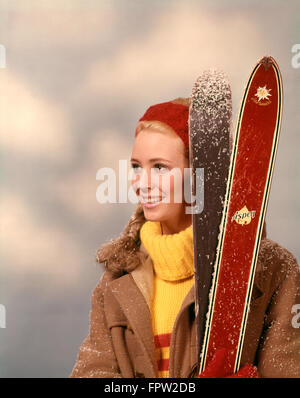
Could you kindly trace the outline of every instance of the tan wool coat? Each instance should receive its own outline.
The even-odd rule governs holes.
[[[137,378],[142,377],[153,378],[158,376],[150,311],[152,292],[153,264],[142,243],[131,256],[126,256],[125,248],[118,247],[118,253],[123,259],[117,264],[113,264],[113,256],[106,264],[106,270],[92,293],[90,319],[90,330],[79,349],[78,356],[70,377],[117,378]],[[299,267],[295,258],[290,252],[271,240],[264,237],[261,241],[250,308],[245,335],[241,364],[250,363],[258,367],[259,377],[300,377],[300,329],[293,321],[293,306],[300,303],[300,284]],[[196,346],[195,303],[193,287],[184,300],[173,327],[170,349],[169,372],[170,377],[179,378],[186,378],[195,376],[197,368]],[[120,271],[118,275],[115,271],[117,266]]]

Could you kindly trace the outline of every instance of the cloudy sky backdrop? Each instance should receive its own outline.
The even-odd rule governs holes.
[[[252,67],[264,55],[273,55],[282,70],[284,89],[284,112],[280,139],[267,216],[268,236],[294,253],[300,259],[299,233],[300,197],[299,136],[300,114],[299,109],[300,69],[292,66],[292,46],[300,41],[300,7],[298,1],[254,0],[194,0],[42,0],[0,0],[0,43],[6,47],[6,68],[0,69],[0,155],[1,175],[0,200],[1,240],[0,303],[6,307],[6,328],[0,329],[0,377],[68,377],[74,365],[79,347],[88,332],[91,293],[104,270],[94,262],[96,250],[100,244],[121,232],[134,208],[133,204],[99,204],[96,200],[96,171],[103,166],[117,169],[119,159],[130,159],[135,123],[149,105],[182,96],[189,96],[195,79],[205,68],[218,67],[226,73],[231,83],[235,121],[245,85]]]

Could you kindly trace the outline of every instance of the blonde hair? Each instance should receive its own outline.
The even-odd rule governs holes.
[[[142,121],[138,123],[135,134],[135,138],[141,131],[152,128],[151,129],[152,131],[157,132],[158,132],[169,135],[175,138],[177,138],[182,142],[183,152],[184,150],[184,155],[186,159],[189,159],[189,151],[187,147],[186,147],[181,139],[172,128],[165,124],[159,121]]]
[[[104,264],[105,268],[111,272],[114,276],[118,277],[125,273],[128,273],[135,269],[143,260],[144,254],[139,251],[141,242],[139,233],[141,227],[144,223],[146,221],[143,210],[142,205],[138,203],[133,214],[130,218],[128,223],[119,236],[101,245],[96,254],[96,261],[101,264]]]

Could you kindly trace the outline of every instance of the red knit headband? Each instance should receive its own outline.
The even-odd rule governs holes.
[[[149,107],[143,116],[138,121],[158,121],[162,122],[166,124],[173,129],[178,136],[182,139],[186,148],[189,149],[188,121],[189,112],[189,108],[184,105],[171,102],[166,102],[158,104]]]

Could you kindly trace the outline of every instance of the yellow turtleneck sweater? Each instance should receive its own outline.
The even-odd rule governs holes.
[[[154,268],[153,291],[153,298],[151,310],[154,338],[159,377],[169,377],[169,353],[172,329],[177,315],[184,299],[194,283],[193,252],[193,234],[191,225],[184,230],[174,234],[167,235],[163,235],[160,222],[146,221],[143,225],[140,231],[140,237],[146,250],[152,259]]]

